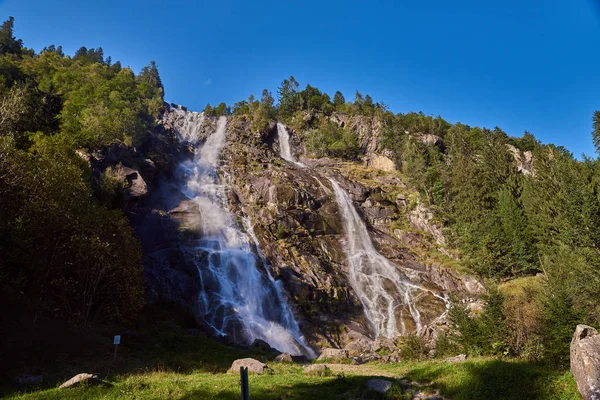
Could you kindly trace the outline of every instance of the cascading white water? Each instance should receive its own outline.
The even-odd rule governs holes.
[[[278,122],[277,125],[277,129],[279,141],[280,149],[280,154],[283,159],[301,168],[305,168],[307,166],[302,163],[295,160],[291,153],[291,149],[289,141],[289,134],[286,127],[282,123]]]
[[[416,306],[417,301],[421,295],[431,295],[447,304],[447,300],[443,297],[408,281],[400,275],[396,266],[375,249],[365,224],[361,219],[350,198],[335,180],[330,179],[334,189],[337,202],[342,213],[346,234],[346,249],[349,265],[350,282],[362,303],[368,318],[371,322],[378,336],[393,337],[403,334],[409,333],[405,321],[408,312],[418,331],[422,328],[421,314]],[[400,328],[396,322],[400,320]]]
[[[255,339],[262,339],[278,350],[298,355],[302,354],[312,358],[314,354],[304,339],[283,294],[281,285],[273,279],[264,260],[258,259],[247,236],[239,227],[234,217],[227,209],[227,186],[220,184],[217,174],[219,156],[226,138],[226,117],[218,119],[216,131],[204,143],[193,160],[180,163],[178,173],[182,183],[181,191],[198,206],[201,217],[200,239],[183,245],[196,261],[200,277],[202,290],[199,300],[200,312],[207,323],[219,334],[241,334],[244,338],[234,337],[234,340],[251,342]],[[182,125],[180,136],[191,142],[198,142],[199,127],[192,124]],[[246,220],[246,229],[259,249],[250,223]],[[264,265],[265,273],[261,273],[259,264]]]
[[[408,333],[407,319],[412,320],[418,332],[422,327],[421,314],[416,306],[416,302],[423,295],[431,296],[444,304],[444,312],[439,318],[447,313],[448,307],[447,299],[433,292],[412,283],[400,275],[396,266],[375,249],[365,224],[361,219],[352,202],[346,193],[334,179],[329,178],[334,189],[336,200],[342,213],[347,239],[345,245],[348,259],[350,283],[361,301],[367,317],[372,324],[377,336],[395,337],[399,335]],[[307,166],[296,161],[291,154],[289,143],[289,135],[284,125],[278,122],[278,134],[282,158],[302,168]],[[400,320],[400,328],[396,322]]]
[[[175,129],[179,136],[180,140],[191,142],[197,141],[205,117],[203,113],[186,111],[179,107],[169,107],[169,110],[177,114],[176,124]]]

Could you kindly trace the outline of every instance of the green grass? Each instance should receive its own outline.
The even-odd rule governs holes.
[[[14,393],[9,399],[157,399],[240,399],[239,375],[225,373],[213,374],[200,372],[184,374],[172,372],[148,372],[150,373],[116,376],[108,380],[112,386],[92,386],[68,389],[59,389],[55,388],[27,393]],[[249,375],[249,382],[251,398],[271,400],[282,399],[336,399],[347,398],[364,399],[393,398],[402,399],[400,385],[393,388],[393,393],[386,397],[367,391],[365,381],[370,377],[360,376],[342,376],[338,375],[326,377],[312,376],[305,376],[299,367],[291,368],[274,365],[275,375]]]
[[[45,383],[35,386],[23,386],[8,382],[0,385],[0,398],[21,399],[239,399],[239,375],[225,373],[235,359],[250,357],[266,361],[274,371],[273,375],[250,375],[251,398],[272,400],[329,399],[402,399],[413,398],[403,392],[398,382],[385,397],[367,391],[365,381],[373,377],[406,376],[409,380],[429,384],[440,390],[441,394],[455,400],[485,400],[534,399],[545,400],[580,399],[572,376],[567,372],[558,372],[542,366],[515,360],[500,360],[485,358],[471,359],[461,363],[451,364],[435,361],[356,365],[330,364],[332,373],[325,376],[307,376],[300,365],[273,363],[273,355],[253,349],[244,349],[227,346],[203,335],[192,335],[177,322],[161,319],[165,315],[152,315],[148,322],[137,327],[137,336],[123,336],[118,361],[113,364],[111,339],[115,329],[95,333],[98,337],[90,348],[59,357],[51,363],[49,357],[43,357],[41,367],[28,362],[12,374],[31,372],[43,373]],[[61,383],[81,372],[95,373],[109,385],[58,390]],[[46,353],[58,353],[58,348],[44,347]],[[22,360],[29,360],[24,353]]]
[[[529,399],[533,400],[580,399],[571,374],[552,371],[544,367],[517,361],[506,361],[491,359],[475,359],[453,364],[436,361],[390,364],[369,364],[352,371],[330,376],[305,376],[300,366],[274,363],[270,366],[276,371],[273,375],[250,375],[249,380],[252,398],[272,400],[281,399],[295,400],[312,398],[327,399],[400,399],[409,398],[407,394],[403,394],[399,384],[395,384],[391,392],[384,397],[366,390],[366,380],[372,377],[404,376],[410,380],[426,384],[431,383],[433,388],[440,389],[441,394],[455,400],[474,400],[481,399],[492,400]],[[111,386],[82,387],[64,390],[55,388],[13,392],[6,398],[13,399],[230,399],[239,399],[239,378],[237,374],[213,373],[197,370],[186,372],[137,372],[111,375],[104,377]]]
[[[503,360],[483,358],[478,358],[459,363],[447,363],[436,361],[416,363],[380,364],[374,368],[379,371],[403,375],[414,381],[424,383],[432,383],[434,387],[440,389],[440,393],[455,400],[509,400],[513,399],[542,400],[571,400],[582,399],[577,391],[576,385],[570,372],[560,372],[552,370],[547,367],[516,360]]]

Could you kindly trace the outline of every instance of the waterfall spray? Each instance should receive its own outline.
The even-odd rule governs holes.
[[[281,285],[274,280],[262,255],[250,223],[245,221],[247,231],[254,241],[259,256],[254,252],[248,235],[241,230],[232,214],[228,210],[227,197],[229,186],[220,183],[217,172],[220,154],[226,139],[226,117],[220,117],[214,134],[208,137],[193,159],[179,164],[178,173],[182,192],[198,206],[200,217],[200,239],[182,245],[182,250],[186,251],[195,259],[200,277],[201,291],[199,298],[199,314],[218,335],[240,335],[248,342],[258,339],[262,339],[278,350],[294,354],[302,354],[312,358],[314,353],[307,344],[285,299]],[[186,115],[183,123],[179,124],[180,136],[191,142],[198,140],[199,126],[187,121],[193,117]],[[194,118],[197,124],[203,122],[203,116]]]

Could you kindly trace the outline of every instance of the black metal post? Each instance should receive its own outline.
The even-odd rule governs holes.
[[[241,395],[241,400],[249,400],[249,393],[248,372],[248,368],[246,367],[242,367],[241,365],[240,369],[240,373]]]

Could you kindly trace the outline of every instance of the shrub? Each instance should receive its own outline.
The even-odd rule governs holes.
[[[127,183],[119,176],[118,171],[120,164],[115,168],[109,166],[101,175],[99,182],[99,195],[104,204],[111,206],[116,206],[120,199],[121,194]]]
[[[484,309],[478,316],[472,316],[464,304],[458,302],[454,302],[449,314],[449,318],[452,326],[459,334],[454,337],[456,341],[466,353],[473,355],[507,355],[509,351],[508,344],[508,335],[504,313],[504,297],[498,290],[496,286],[489,286],[487,295],[483,297],[484,303]]]
[[[435,346],[435,356],[441,358],[446,357],[453,356],[460,353],[460,347],[458,343],[454,339],[451,335],[444,334],[439,336],[436,341]]]
[[[419,335],[415,334],[410,334],[401,338],[400,349],[400,355],[402,359],[411,360],[420,360],[427,357],[428,350],[423,339]]]
[[[340,128],[334,123],[330,121],[326,121],[321,124],[319,129],[310,130],[307,134],[307,149],[312,155],[318,157],[329,156],[352,160],[357,158],[361,151],[357,134],[346,128]]]

